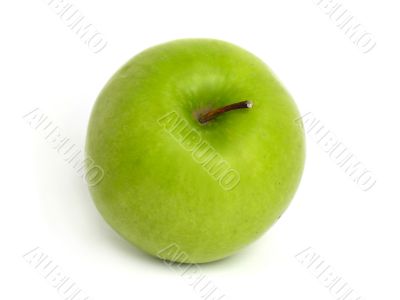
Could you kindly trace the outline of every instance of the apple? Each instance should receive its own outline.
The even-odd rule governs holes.
[[[102,90],[91,113],[86,142],[86,155],[104,169],[104,178],[96,185],[89,187],[96,207],[112,228],[128,241],[148,253],[166,260],[190,263],[203,263],[218,260],[231,255],[258,238],[277,220],[288,206],[298,186],[303,169],[305,154],[304,134],[299,120],[299,113],[292,98],[271,71],[259,58],[239,47],[223,41],[208,39],[184,39],[166,43],[147,49],[131,59],[117,71]],[[164,251],[172,246],[179,248],[180,256],[175,251]]]

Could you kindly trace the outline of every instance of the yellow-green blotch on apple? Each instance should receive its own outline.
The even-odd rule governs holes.
[[[135,56],[113,75],[100,94],[93,109],[89,123],[86,146],[87,157],[104,169],[104,178],[90,190],[96,206],[104,218],[121,236],[147,253],[167,260],[191,263],[203,263],[221,259],[234,253],[259,237],[279,218],[290,202],[300,181],[305,157],[305,142],[297,108],[291,97],[266,65],[257,57],[241,48],[226,42],[210,39],[183,39],[152,47]],[[180,251],[166,251],[172,245]]]

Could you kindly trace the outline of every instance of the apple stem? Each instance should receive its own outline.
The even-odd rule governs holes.
[[[211,120],[224,113],[229,111],[246,108],[251,108],[254,104],[250,101],[245,100],[247,101],[243,101],[228,105],[215,109],[210,110],[206,112],[200,113],[199,113],[198,117],[198,121],[202,124],[206,123]]]

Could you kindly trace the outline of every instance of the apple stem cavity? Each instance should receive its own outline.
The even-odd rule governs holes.
[[[205,112],[201,113],[198,114],[198,121],[202,124],[204,124],[214,119],[220,115],[233,110],[250,108],[254,105],[251,101],[245,100],[247,101],[243,101],[227,105],[216,109],[212,109]]]

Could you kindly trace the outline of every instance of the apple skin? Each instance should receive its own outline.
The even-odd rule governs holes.
[[[127,240],[149,254],[168,260],[189,263],[203,263],[218,260],[231,255],[258,238],[277,220],[288,206],[300,181],[305,159],[305,141],[298,111],[292,98],[265,64],[254,55],[241,48],[226,42],[212,39],[184,39],[170,42],[147,49],[131,59],[109,80],[97,99],[90,118],[86,144],[86,155],[104,169],[104,177],[101,182],[89,189],[98,210],[111,227]],[[223,189],[220,183],[203,168],[181,144],[157,120],[173,111],[187,121],[190,127],[200,133],[202,141],[206,142],[240,174],[240,182],[230,190]],[[228,112],[205,124],[201,125],[194,116],[196,112],[209,108],[221,107],[242,100],[252,100],[253,108]],[[177,246],[183,255],[162,250],[173,244]]]

